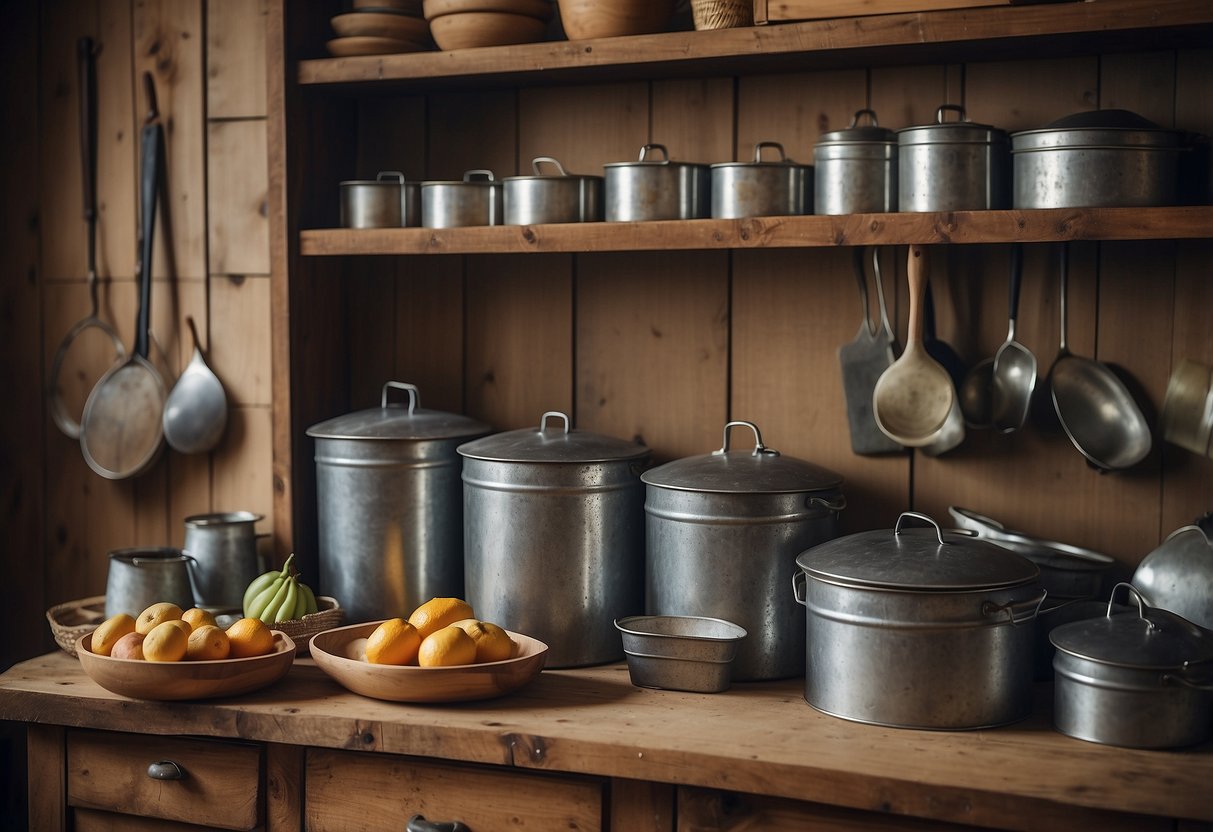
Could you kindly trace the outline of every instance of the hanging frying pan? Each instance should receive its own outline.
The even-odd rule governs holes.
[[[88,397],[81,422],[80,440],[85,460],[96,473],[108,479],[122,479],[140,474],[153,463],[163,444],[162,419],[166,396],[165,385],[159,373],[148,359],[154,228],[163,167],[164,134],[159,118],[154,86],[150,73],[144,73],[144,82],[149,108],[140,137],[141,155],[140,200],[141,225],[140,256],[138,269],[139,291],[135,351],[125,361],[113,367],[101,378]]]
[[[91,38],[85,37],[78,40],[78,54],[80,109],[80,142],[84,205],[84,216],[87,223],[87,278],[91,302],[91,313],[72,327],[64,338],[55,354],[48,386],[49,405],[52,417],[62,432],[73,439],[79,439],[81,428],[64,401],[60,378],[64,363],[73,346],[86,331],[96,329],[109,338],[113,345],[114,357],[111,366],[120,362],[126,357],[125,347],[115,330],[98,316],[99,307],[97,291],[96,254],[96,223],[97,219],[95,193],[96,173],[96,141],[97,119],[95,99],[95,56],[94,43]]]

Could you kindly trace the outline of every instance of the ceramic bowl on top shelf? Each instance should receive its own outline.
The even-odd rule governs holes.
[[[373,621],[329,630],[313,636],[310,654],[317,666],[342,686],[357,694],[381,700],[418,703],[458,702],[494,698],[517,690],[537,677],[543,669],[549,647],[543,642],[519,633],[507,631],[516,646],[513,657],[501,661],[443,667],[371,664],[360,657],[358,648],[383,621]]]
[[[294,661],[296,649],[293,640],[284,633],[274,630],[274,651],[263,656],[217,660],[164,662],[117,658],[92,653],[90,633],[79,638],[76,645],[76,651],[84,672],[99,685],[107,690],[130,698],[167,701],[203,699],[248,693],[275,683],[287,673]]]

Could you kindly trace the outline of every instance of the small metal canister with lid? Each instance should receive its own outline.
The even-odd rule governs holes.
[[[821,215],[840,215],[854,213],[880,213],[898,211],[898,148],[897,135],[893,130],[879,127],[875,111],[862,109],[856,112],[849,128],[820,135],[814,147],[815,183],[814,212]],[[859,122],[866,115],[870,124],[860,127]]]
[[[709,166],[702,164],[671,161],[666,146],[659,144],[646,144],[640,149],[638,161],[609,163],[605,165],[605,217],[607,221],[638,221],[707,218],[710,214],[711,185]],[[649,158],[656,152],[660,152],[662,159]]]
[[[753,161],[716,163],[710,166],[711,188],[711,216],[715,218],[736,218],[812,214],[813,167],[797,163],[786,157],[782,144],[772,141],[761,141],[754,145]],[[762,159],[764,148],[777,151],[777,158],[771,162]]]
[[[567,173],[559,161],[551,156],[539,156],[532,160],[533,175],[523,175],[504,178],[504,199],[505,225],[526,225],[546,223],[592,222],[603,219],[603,177]],[[555,167],[556,174],[543,174],[543,164]]]
[[[969,121],[962,106],[945,104],[938,107],[935,124],[907,127],[898,131],[898,205],[901,212],[959,211],[1008,208],[1009,204],[1010,176],[1009,136],[1004,130]],[[960,121],[944,122],[946,112],[956,112]]]
[[[502,224],[503,210],[503,196],[502,183],[494,179],[493,171],[478,169],[464,172],[462,180],[454,181],[430,180],[421,182],[421,226],[428,228],[443,228],[473,226],[489,226]]]
[[[402,173],[397,171],[381,171],[374,180],[349,180],[340,182],[340,226],[348,228],[370,228],[415,227],[421,224],[420,190],[418,183],[407,181]]]

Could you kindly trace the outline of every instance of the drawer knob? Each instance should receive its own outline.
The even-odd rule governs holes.
[[[408,832],[471,832],[469,827],[459,821],[445,822],[429,821],[419,814],[411,816],[406,828]]]
[[[182,780],[185,776],[185,772],[179,764],[170,760],[163,760],[149,764],[147,773],[150,778],[158,780]]]

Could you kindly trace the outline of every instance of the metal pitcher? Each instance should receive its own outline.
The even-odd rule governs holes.
[[[196,515],[185,518],[184,554],[193,559],[191,567],[197,606],[211,610],[232,610],[241,608],[244,590],[262,571],[257,552],[255,524],[265,516],[245,511]]]
[[[172,602],[184,610],[194,606],[190,567],[193,559],[177,548],[143,547],[117,550],[110,553],[106,592],[105,613],[107,618],[123,612],[136,617],[147,607],[160,602]]]

